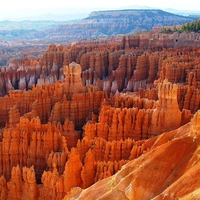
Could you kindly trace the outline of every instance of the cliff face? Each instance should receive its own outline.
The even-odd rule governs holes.
[[[104,36],[108,36],[122,34],[127,34],[134,33],[139,31],[150,30],[156,26],[171,26],[186,23],[195,19],[176,15],[160,10],[134,10],[129,10],[125,10],[103,11],[99,11],[93,12],[86,18],[74,24],[69,24],[61,25],[54,29],[52,33],[61,38],[61,33],[64,33],[68,39],[74,37],[77,39],[88,38],[96,38]],[[82,30],[81,34],[76,30],[81,30]],[[112,24],[112,26],[109,25]]]

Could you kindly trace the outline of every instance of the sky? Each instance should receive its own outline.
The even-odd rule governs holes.
[[[106,0],[68,0],[70,1],[64,0],[34,0],[30,1],[26,0],[2,0],[0,6],[0,20],[9,19],[16,19],[28,17],[34,16],[33,17],[47,14],[62,15],[82,13],[88,13],[95,10],[118,9],[134,8],[134,6],[145,6],[155,8],[164,9],[169,8],[181,10],[189,10],[200,11],[200,0],[166,0],[136,0]]]

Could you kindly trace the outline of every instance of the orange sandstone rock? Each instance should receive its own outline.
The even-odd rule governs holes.
[[[8,193],[8,198],[7,198],[8,200],[15,199],[20,200],[22,196],[22,184],[21,171],[19,167],[19,165],[16,165],[18,166],[12,168],[11,179],[7,184],[8,190],[9,190]]]
[[[24,167],[23,170],[23,178],[24,182],[22,186],[22,192],[23,190],[22,199],[24,200],[28,199],[33,200],[37,200],[39,195],[37,186],[36,181],[34,169],[33,165],[32,167],[28,168]]]
[[[158,92],[159,105],[158,106],[153,113],[152,118],[152,120],[150,128],[150,134],[152,135],[156,135],[162,132],[168,131],[180,127],[181,121],[181,112],[178,105],[177,98],[177,92],[178,86],[167,82],[163,82],[165,83],[159,85]]]
[[[153,149],[123,166],[123,168],[115,175],[103,180],[99,181],[88,189],[80,191],[76,195],[76,199],[84,199],[90,195],[90,199],[102,198],[111,199],[130,199],[134,198],[139,199],[147,199],[151,198],[158,199],[166,198],[171,199],[180,198],[187,199],[198,198],[198,187],[199,179],[197,175],[200,165],[198,157],[199,151],[199,135],[197,130],[199,129],[198,121],[200,113],[198,112],[191,121],[191,123],[171,132],[165,133],[159,136],[153,143],[157,144]],[[67,195],[64,199],[68,199]],[[72,199],[73,195],[70,196]]]
[[[1,176],[0,179],[0,197],[2,200],[6,200],[7,198],[7,191],[8,189],[7,188],[6,181],[4,177],[5,176]]]
[[[83,188],[86,188],[90,186],[94,183],[96,170],[96,166],[93,155],[91,150],[90,148],[86,154],[85,160],[84,161],[84,165],[81,172],[81,177],[83,181]]]
[[[67,192],[73,187],[80,186],[82,186],[83,183],[82,182],[81,176],[82,164],[80,160],[80,157],[76,149],[72,148],[70,153],[69,158],[65,166],[65,170],[63,176],[64,174],[64,192],[68,193]]]

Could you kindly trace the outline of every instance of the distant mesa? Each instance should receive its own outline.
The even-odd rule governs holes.
[[[87,18],[83,19],[75,24],[69,24],[61,25],[51,32],[59,37],[59,29],[68,36],[66,37],[71,37],[72,35],[78,39],[85,38],[97,38],[103,36],[108,36],[122,34],[129,34],[134,33],[140,31],[146,31],[151,29],[156,26],[170,26],[182,24],[194,20],[194,18],[177,15],[160,10],[156,10],[152,9],[148,10],[144,9],[133,9],[128,10],[120,10],[100,11],[96,11],[91,13]],[[81,29],[81,32],[77,31]]]
[[[20,22],[4,21],[0,22],[0,38],[4,40],[27,40],[34,39],[52,41],[51,44],[55,41],[74,41],[79,39],[96,38],[108,36],[113,36],[121,34],[128,34],[135,33],[141,31],[147,31],[151,29],[156,26],[170,26],[182,24],[195,20],[195,17],[188,17],[174,14],[160,10],[154,9],[128,9],[126,10],[119,10],[97,11],[91,12],[89,16],[83,19],[74,22],[68,21],[64,22],[47,21],[24,21]],[[10,27],[16,27],[12,29]]]

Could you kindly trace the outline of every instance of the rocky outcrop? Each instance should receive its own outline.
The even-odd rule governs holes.
[[[78,153],[76,149],[72,148],[71,152],[69,156],[69,160],[67,161],[65,165],[64,178],[64,190],[66,193],[69,192],[72,187],[80,186],[82,185],[82,181],[81,176],[82,165],[79,154]]]
[[[74,128],[74,124],[73,122],[68,120],[69,119],[66,119],[63,126],[62,125],[61,131],[61,135],[65,137],[67,144],[68,149],[70,150],[72,147],[76,147],[76,145],[79,139],[81,139],[81,133],[75,130]]]
[[[141,139],[145,139],[159,134],[168,131],[175,129],[179,127],[183,124],[189,121],[191,115],[189,109],[187,112],[186,110],[180,111],[177,99],[178,86],[174,84],[170,83],[165,80],[163,83],[158,85],[158,100],[157,102],[149,100],[141,100],[137,98],[132,98],[134,99],[123,97],[115,97],[115,101],[113,103],[114,107],[107,105],[102,105],[101,112],[100,111],[98,122],[92,121],[88,121],[84,127],[85,132],[85,136],[92,138],[97,137],[101,137],[109,141],[131,138],[137,140]]]
[[[151,32],[114,38],[110,38],[106,40],[100,39],[96,41],[87,40],[74,43],[66,47],[51,45],[40,60],[34,60],[26,58],[10,63],[8,67],[1,69],[1,85],[0,92],[3,96],[14,89],[27,90],[33,88],[35,84],[40,85],[48,84],[53,85],[57,80],[68,82],[69,85],[69,70],[64,70],[68,65],[68,68],[73,68],[71,63],[75,62],[81,65],[82,77],[72,75],[71,80],[75,79],[86,87],[91,84],[96,85],[99,89],[104,91],[108,94],[124,91],[136,91],[141,88],[149,89],[154,86],[154,80],[159,79],[162,81],[167,78],[170,82],[175,83],[183,82],[196,87],[199,79],[198,66],[198,50],[192,47],[198,46],[199,34],[183,33],[164,34],[151,31]],[[78,90],[85,91],[79,84]],[[187,47],[180,51],[179,47]],[[191,47],[194,50],[190,51]],[[71,87],[74,84],[70,83]],[[76,89],[71,89],[75,92]],[[167,47],[172,47],[171,49]]]
[[[178,105],[177,98],[177,93],[178,87],[177,85],[173,85],[164,81],[164,83],[163,84],[159,84],[158,89],[158,96],[159,102],[158,106],[152,114],[152,121],[150,127],[150,135],[156,135],[159,133],[169,131],[177,128],[180,127],[181,123],[181,112]]]
[[[3,132],[3,140],[1,143],[1,150],[0,155],[2,164],[0,168],[0,172],[4,175],[7,180],[9,180],[11,173],[11,169],[15,166],[20,165],[20,167],[26,166],[30,166],[34,165],[36,173],[36,179],[40,179],[41,175],[46,167],[45,157],[47,153],[51,151],[51,150],[55,151],[59,151],[59,142],[61,138],[61,135],[58,129],[54,125],[50,124],[42,125],[39,118],[33,119],[30,121],[25,118],[21,118],[19,123],[16,128],[5,128]]]
[[[133,193],[137,198],[159,197],[168,193],[169,189],[171,194],[175,191],[173,197],[182,197],[178,195],[190,195],[189,191],[181,193],[179,189],[175,190],[171,187],[168,187],[168,184],[176,184],[177,186],[186,182],[181,181],[183,175],[186,179],[191,173],[189,165],[192,165],[194,170],[198,170],[198,163],[196,160],[198,144],[198,133],[197,135],[199,113],[197,113],[192,120],[191,123],[184,126],[178,130],[162,134],[156,138],[136,142],[132,140],[128,139],[125,143],[121,140],[120,142],[107,142],[101,138],[89,141],[88,151],[85,155],[84,163],[81,162],[80,155],[79,153],[81,149],[72,148],[69,158],[65,165],[65,170],[63,175],[59,175],[56,163],[53,164],[52,172],[48,171],[44,172],[42,176],[42,181],[43,185],[39,188],[37,186],[33,167],[29,168],[23,168],[23,176],[19,167],[13,167],[11,179],[8,183],[8,190],[5,184],[5,179],[1,178],[2,180],[1,188],[4,188],[4,194],[6,195],[8,191],[8,199],[21,194],[22,199],[30,198],[28,199],[50,199],[55,198],[58,200],[62,199],[66,195],[66,191],[70,190],[65,198],[74,197],[78,199],[83,199],[90,194],[91,200],[106,194],[106,198],[115,198],[112,196],[116,194],[111,191],[118,192],[118,197],[123,199],[130,194],[123,190],[133,184],[134,184],[136,188],[147,183],[152,184],[153,178],[148,182],[149,179],[145,179],[145,182],[136,175],[142,173],[149,174],[148,163],[151,162],[151,166],[158,168],[157,173],[165,171],[164,177],[159,179],[159,183],[155,182],[153,187],[149,187],[145,193],[141,190],[134,190]],[[71,189],[70,183],[75,187],[79,187],[86,188],[95,182],[98,182],[86,190],[76,189]],[[180,160],[183,160],[184,155],[191,155],[180,165]],[[177,166],[187,170],[177,171]],[[176,175],[171,176],[172,170],[176,171]],[[112,183],[113,189],[111,190],[107,187]],[[177,148],[182,149],[180,157],[180,152],[176,151]],[[104,155],[100,155],[103,149],[105,149]],[[103,183],[104,189],[99,190],[98,188],[102,186]],[[133,159],[133,161],[124,160],[122,157],[126,159]],[[123,180],[119,181],[119,177],[123,177]],[[96,162],[95,159],[103,159]],[[172,162],[168,162],[168,159],[173,160]],[[75,176],[71,177],[70,174],[75,174]],[[171,178],[167,178],[168,182],[166,183],[166,177],[170,177]],[[162,162],[160,162],[160,157],[162,157]],[[122,188],[119,192],[118,187]],[[173,157],[170,152],[173,151]],[[87,139],[86,137],[81,143]],[[185,146],[181,146],[184,142]],[[195,161],[195,165],[191,164]],[[98,190],[98,194],[94,192]],[[166,163],[169,166],[166,168]],[[115,180],[114,184],[112,180]]]
[[[94,156],[91,149],[90,148],[86,154],[84,161],[84,165],[81,172],[81,177],[83,181],[83,185],[82,186],[83,188],[87,188],[93,184],[95,180],[96,168],[96,164],[94,158]]]
[[[104,198],[113,199],[117,198],[122,199],[132,199],[133,197],[137,199],[147,199],[152,198],[157,199],[166,198],[170,199],[179,198],[198,198],[198,184],[199,180],[197,175],[199,168],[198,154],[199,142],[199,135],[196,131],[198,128],[199,111],[194,117],[190,124],[185,125],[178,130],[166,133],[160,136],[155,140],[152,148],[149,152],[125,165],[118,173],[112,176],[98,182],[89,188],[90,189],[80,191],[75,194],[70,194],[65,197],[65,199],[76,197],[76,199],[84,199],[89,196],[93,199],[104,197]],[[156,169],[155,173],[151,173],[153,169]],[[184,181],[189,179],[191,182]],[[157,176],[156,180],[153,176]],[[152,166],[150,168],[146,166]],[[162,173],[162,176],[159,174]]]
[[[54,162],[54,167],[53,172],[47,171],[48,172],[44,171],[44,172],[41,180],[43,184],[41,188],[39,190],[40,194],[38,199],[40,200],[45,199],[51,199],[62,200],[65,194],[64,191],[64,180],[63,176],[59,176],[59,174],[56,168],[56,164]]]
[[[10,120],[16,120],[19,118],[11,116],[8,120],[8,114],[13,106],[19,111],[20,116],[24,115],[25,113],[29,113],[34,117],[38,116],[41,120],[42,123],[47,123],[48,121],[55,122],[59,122],[64,123],[65,119],[67,118],[73,121],[77,129],[81,129],[81,128],[89,114],[89,110],[92,112],[97,113],[102,100],[102,99],[106,98],[106,95],[93,86],[83,86],[80,76],[80,71],[76,75],[76,70],[68,72],[72,75],[65,75],[67,77],[63,83],[58,82],[54,85],[46,85],[33,87],[31,91],[23,92],[18,90],[16,91],[10,91],[8,96],[4,98],[0,98],[0,102],[4,105],[0,108],[0,120],[1,126],[3,126]],[[72,64],[71,67],[81,70],[80,67],[72,67],[77,64]],[[76,117],[79,120],[75,120]],[[74,88],[76,89],[69,89]]]
[[[23,170],[23,182],[24,180],[22,187],[22,192],[23,192],[22,196],[22,200],[30,199],[31,200],[37,200],[39,195],[38,188],[37,183],[36,185],[36,181],[34,168],[33,166],[29,168],[24,167]]]
[[[7,198],[7,186],[6,181],[3,175],[2,177],[1,175],[0,180],[0,196],[2,200],[6,200]]]
[[[11,108],[9,114],[9,126],[11,127],[15,127],[17,123],[18,124],[20,120],[20,114],[16,106],[15,106]]]
[[[82,71],[81,66],[73,62],[72,64],[71,62],[69,66],[64,66],[63,71],[63,72],[65,76],[65,82],[64,89],[64,93],[68,94],[69,93],[82,93],[86,91],[86,88],[82,85],[81,74]]]
[[[10,199],[15,199],[20,200],[22,196],[22,184],[21,171],[18,165],[17,166],[12,168],[11,179],[7,184],[9,192],[8,190],[8,198],[6,199],[12,200]]]

